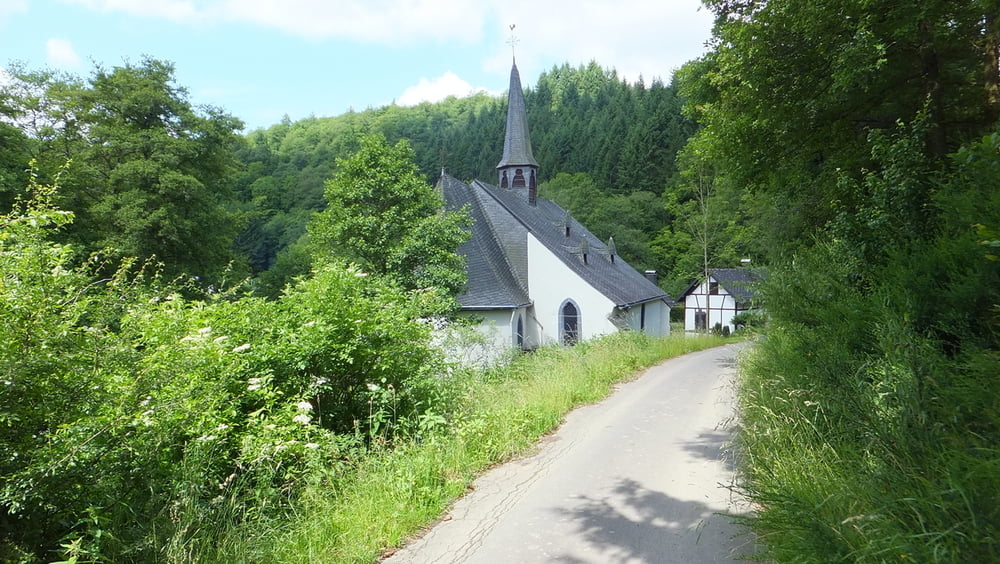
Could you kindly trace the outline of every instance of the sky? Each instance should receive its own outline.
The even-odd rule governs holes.
[[[483,91],[498,94],[505,92],[514,55],[524,87],[533,87],[542,73],[566,62],[575,67],[594,61],[629,81],[661,79],[668,83],[675,69],[706,52],[712,24],[712,14],[696,0],[0,0],[0,70],[17,61],[32,70],[48,68],[88,77],[96,67],[110,68],[127,62],[138,63],[146,56],[174,63],[176,84],[186,88],[193,105],[213,105],[246,122],[247,131],[276,124],[286,115],[293,121],[311,116],[324,117],[393,104],[410,105]]]

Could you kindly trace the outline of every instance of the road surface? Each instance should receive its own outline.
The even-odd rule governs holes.
[[[476,480],[473,491],[455,503],[446,517],[422,536],[383,561],[387,564],[616,563],[680,563],[689,564],[735,562],[753,548],[742,528],[720,513],[738,513],[746,510],[745,503],[725,487],[733,482],[733,461],[725,448],[735,421],[732,379],[738,346],[727,346],[678,357],[645,371],[636,381],[622,385],[608,400],[572,411],[558,431],[542,441],[533,455],[498,467]]]

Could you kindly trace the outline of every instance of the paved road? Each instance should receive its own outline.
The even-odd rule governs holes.
[[[680,563],[691,564],[732,562],[750,550],[742,530],[719,512],[738,513],[746,508],[725,486],[731,483],[734,469],[724,449],[733,421],[732,377],[737,346],[727,346],[682,356],[648,370],[638,379],[623,386],[607,400],[572,412],[558,431],[541,442],[535,455],[497,467],[476,481],[472,492],[455,503],[448,516],[419,539],[386,560],[386,564],[519,563]]]

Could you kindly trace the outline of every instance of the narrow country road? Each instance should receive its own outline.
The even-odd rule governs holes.
[[[536,454],[498,467],[479,478],[470,493],[455,503],[447,517],[417,540],[385,560],[385,564],[424,563],[683,563],[688,564],[734,562],[751,551],[751,544],[741,528],[721,513],[739,513],[746,506],[725,487],[732,482],[734,467],[724,448],[735,420],[732,380],[738,346],[727,346],[689,354],[653,367],[600,403],[574,410],[557,432],[540,442]]]

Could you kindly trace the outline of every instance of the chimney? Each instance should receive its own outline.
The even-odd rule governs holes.
[[[646,270],[644,273],[645,278],[654,284],[658,284],[658,278],[656,270]]]

